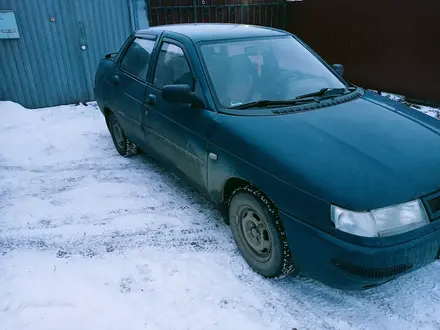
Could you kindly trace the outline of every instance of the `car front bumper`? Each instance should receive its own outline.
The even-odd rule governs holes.
[[[306,276],[317,280],[332,287],[347,290],[358,290],[371,288],[389,281],[405,273],[412,271],[435,261],[439,258],[440,238],[440,229],[397,245],[376,247],[362,246],[347,242],[342,240],[302,222],[285,213],[280,212],[292,257],[299,273]]]

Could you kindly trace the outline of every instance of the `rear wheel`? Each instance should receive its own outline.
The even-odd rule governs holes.
[[[116,149],[121,156],[128,156],[133,155],[138,153],[138,149],[136,145],[129,140],[126,136],[119,122],[114,114],[110,114],[108,121],[108,125],[112,138],[114,144]]]
[[[245,260],[256,272],[265,277],[270,278],[286,276],[294,271],[291,255],[281,223],[275,208],[265,196],[258,190],[250,186],[237,188],[232,195],[229,206],[229,218],[235,241],[240,252]]]

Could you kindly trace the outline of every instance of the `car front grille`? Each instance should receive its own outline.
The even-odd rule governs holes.
[[[424,203],[426,208],[428,212],[429,217],[431,221],[438,220],[440,220],[440,192],[438,192],[434,194],[423,198]]]
[[[428,205],[432,213],[435,214],[439,212],[440,212],[440,195],[428,201]]]

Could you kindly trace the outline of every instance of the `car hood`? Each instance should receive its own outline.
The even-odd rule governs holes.
[[[440,189],[440,122],[406,106],[369,92],[363,97],[353,101],[309,112],[270,116],[240,116],[218,115],[219,126],[212,136],[212,141],[250,163],[300,189],[340,206],[355,210],[368,210],[396,204],[417,198]]]

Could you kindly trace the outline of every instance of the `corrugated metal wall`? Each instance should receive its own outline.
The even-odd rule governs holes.
[[[14,9],[20,34],[20,39],[0,39],[0,94],[2,99],[11,100],[29,108],[34,108],[92,100],[94,75],[99,59],[107,53],[117,51],[132,30],[128,0],[0,0],[0,10]]]

